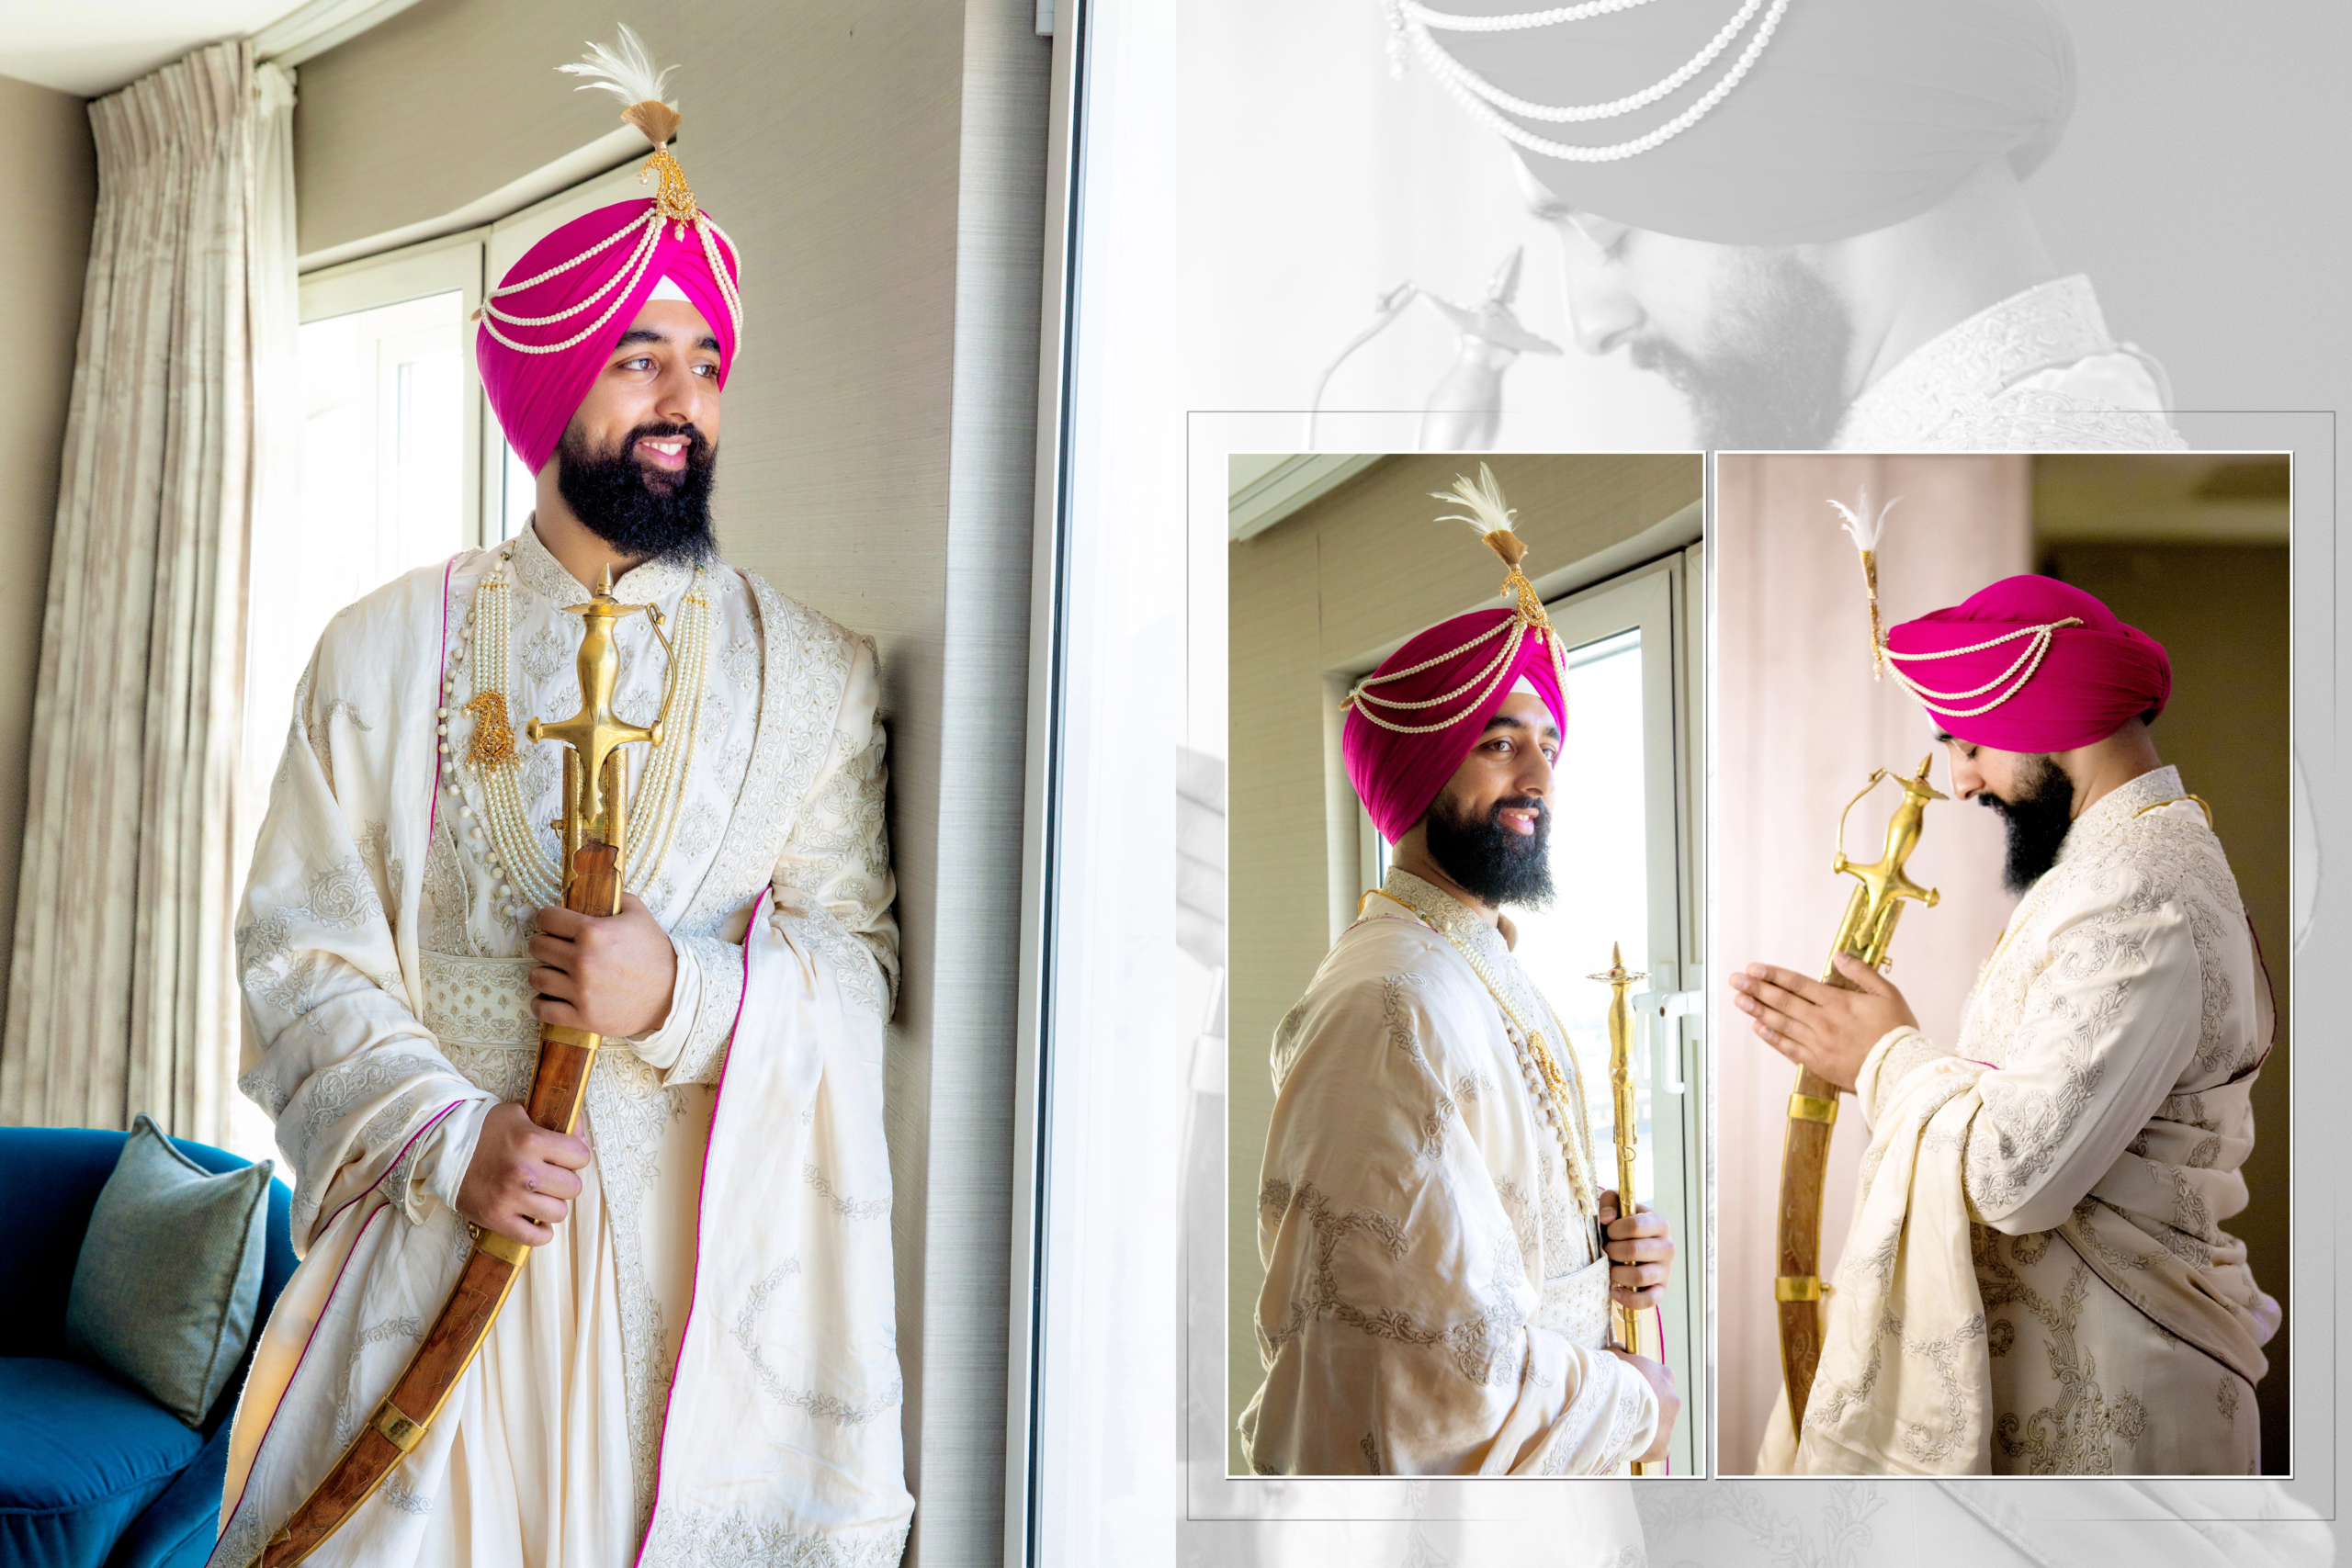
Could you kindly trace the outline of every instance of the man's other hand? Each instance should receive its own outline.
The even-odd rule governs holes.
[[[555,907],[537,910],[537,931],[527,946],[538,964],[527,976],[537,995],[532,1007],[540,1022],[569,1026],[612,1037],[638,1036],[658,1029],[669,1013],[676,970],[675,952],[669,938],[637,895],[624,893],[619,912],[608,917],[591,916]]]
[[[1675,1252],[1667,1221],[1651,1212],[1649,1204],[1637,1202],[1633,1217],[1621,1216],[1619,1195],[1611,1189],[1597,1193],[1598,1215],[1606,1227],[1608,1240],[1605,1249],[1611,1260],[1611,1296],[1616,1303],[1634,1311],[1646,1311],[1663,1303]]]
[[[458,1215],[476,1225],[534,1247],[553,1239],[553,1225],[567,1216],[570,1201],[581,1193],[583,1183],[575,1173],[588,1166],[591,1150],[582,1139],[537,1126],[519,1102],[503,1102],[489,1111],[455,1204]]]
[[[1662,1363],[1613,1346],[1609,1351],[1635,1370],[1651,1387],[1658,1404],[1658,1419],[1653,1442],[1647,1451],[1634,1457],[1636,1462],[1647,1463],[1664,1460],[1668,1455],[1672,1431],[1681,1408],[1681,1403],[1673,1372]]]

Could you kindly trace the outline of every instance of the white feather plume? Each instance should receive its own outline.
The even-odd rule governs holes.
[[[1891,499],[1873,514],[1869,489],[1865,485],[1860,491],[1857,509],[1850,509],[1834,498],[1827,502],[1846,520],[1841,526],[1861,551],[1875,551],[1882,536],[1886,517],[1903,498],[1899,496]]]
[[[1470,515],[1456,513],[1441,516],[1438,521],[1463,521],[1482,536],[1511,529],[1516,512],[1508,507],[1487,463],[1480,462],[1478,481],[1475,484],[1465,476],[1458,476],[1452,491],[1443,492],[1430,492],[1432,498],[1448,502],[1459,502],[1468,509]]]
[[[613,93],[625,106],[650,100],[677,107],[665,96],[667,78],[677,67],[657,68],[640,38],[626,24],[620,24],[617,43],[611,48],[592,41],[583,60],[557,67],[561,72],[587,79],[578,90],[602,90]]]

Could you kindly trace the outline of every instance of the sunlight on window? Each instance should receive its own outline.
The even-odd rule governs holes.
[[[258,519],[251,545],[245,724],[240,771],[235,875],[241,888],[274,774],[288,741],[296,686],[327,623],[338,611],[388,581],[457,552],[464,542],[462,398],[466,395],[462,295],[453,291],[303,323],[299,346],[305,418],[299,508],[289,516]],[[259,1109],[241,1095],[232,1100],[232,1147],[253,1156],[268,1154],[273,1132]]]
[[[1621,944],[1628,969],[1646,970],[1649,887],[1645,789],[1645,733],[1640,631],[1632,630],[1571,651],[1567,689],[1568,726],[1555,775],[1550,856],[1556,897],[1547,909],[1510,911],[1520,933],[1516,953],[1570,1036],[1584,1082],[1589,1122],[1603,1186],[1614,1187],[1613,1120],[1609,1089],[1608,987],[1586,976],[1608,969],[1612,944]],[[1637,1077],[1639,1130],[1638,1190],[1645,1199],[1656,1195],[1648,1082]]]
[[[500,538],[504,539],[517,536],[528,522],[536,505],[536,479],[511,446],[503,443],[500,448],[503,478]]]

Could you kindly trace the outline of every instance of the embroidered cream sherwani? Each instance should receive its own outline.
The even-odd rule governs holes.
[[[1575,1071],[1558,1023],[1510,953],[1511,936],[1428,882],[1398,870],[1334,946],[1302,999],[1278,1026],[1272,1060],[1276,1091],[1260,1196],[1260,1250],[1268,1272],[1255,1314],[1266,1380],[1240,1421],[1245,1449],[1259,1474],[1589,1474],[1611,1472],[1647,1449],[1657,1432],[1657,1399],[1638,1373],[1608,1351],[1608,1259],[1600,1254],[1592,1213],[1572,1188],[1561,1145],[1544,1118],[1577,1115],[1527,1082],[1521,1041],[1486,985],[1447,938],[1469,943],[1526,1024],[1542,1032],[1565,1071]]]
[[[883,816],[883,740],[871,644],[717,561],[704,570],[654,562],[615,583],[621,601],[658,604],[675,637],[694,594],[712,616],[702,699],[670,720],[693,750],[667,856],[641,842],[629,883],[673,937],[678,975],[667,1021],[644,1040],[607,1042],[592,1072],[582,1131],[594,1152],[571,1216],[529,1260],[482,1350],[425,1438],[311,1562],[596,1568],[650,1563],[897,1562],[911,1504],[902,1485],[880,1056],[898,961]],[[236,1420],[217,1563],[243,1564],[370,1416],[443,1303],[470,1242],[451,1205],[490,1107],[526,1097],[537,1055],[527,975],[531,911],[487,853],[483,777],[455,766],[474,728],[463,704],[501,682],[467,619],[501,552],[478,551],[389,584],[335,617],[303,681],[238,932],[248,1028],[243,1088],[271,1112],[296,1186],[292,1228],[304,1259],[266,1329]],[[589,597],[527,530],[506,560],[512,621],[504,685],[523,755],[519,796],[552,867],[561,779],[559,747],[520,741],[524,718],[575,713],[581,621],[562,610]],[[641,719],[658,711],[669,663],[646,616],[620,622],[617,712]],[[628,748],[634,805],[643,810],[647,747]],[[447,704],[448,756],[435,743],[435,707]]]
[[[2169,766],[2109,793],[2075,822],[2057,861],[2021,900],[1966,1006],[1956,1048],[1946,1050],[1914,1029],[1894,1031],[1864,1060],[1856,1092],[1872,1129],[1852,1229],[1825,1314],[1825,1347],[1798,1450],[1792,1453],[1785,1400],[1768,1436],[1761,1468],[1818,1473],[2256,1474],[2260,1464],[2253,1386],[2280,1314],[2247,1269],[2243,1244],[2220,1228],[2249,1201],[2240,1168],[2254,1142],[2250,1091],[2272,1034],[2269,990],[2222,848]]]
[[[2111,337],[2087,279],[2077,274],[2037,286],[1989,307],[1923,344],[1864,390],[1850,405],[1831,445],[1840,450],[1861,452],[1998,451],[2080,449],[2179,449],[2183,444],[2165,415],[2170,391],[2154,360]]]

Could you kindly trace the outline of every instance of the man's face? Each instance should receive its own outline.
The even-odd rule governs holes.
[[[620,551],[644,557],[694,554],[709,548],[708,497],[712,486],[720,412],[719,344],[697,309],[683,300],[650,300],[611,353],[567,429],[555,456],[559,491],[580,521]]]
[[[1847,384],[1853,332],[1849,312],[1820,275],[1793,250],[1718,244],[1670,237],[1569,209],[1538,193],[1532,209],[1558,236],[1563,255],[1566,306],[1580,346],[1597,355],[1624,347],[1634,367],[1660,374],[1690,403],[1699,446],[1725,449],[1810,449],[1828,446],[1850,399]]]
[[[2069,831],[2073,817],[2074,784],[2049,754],[2011,752],[1977,745],[1946,734],[1939,737],[1948,746],[1955,793],[1961,800],[1973,800],[2001,814],[2007,830],[2003,885],[2011,892],[2021,894],[2052,866]]]
[[[1478,744],[1464,760],[1423,819],[1425,844],[1433,861],[1462,887],[1487,903],[1541,906],[1553,895],[1548,859],[1549,795],[1562,737],[1542,699],[1523,692],[1509,696],[1487,724]]]

